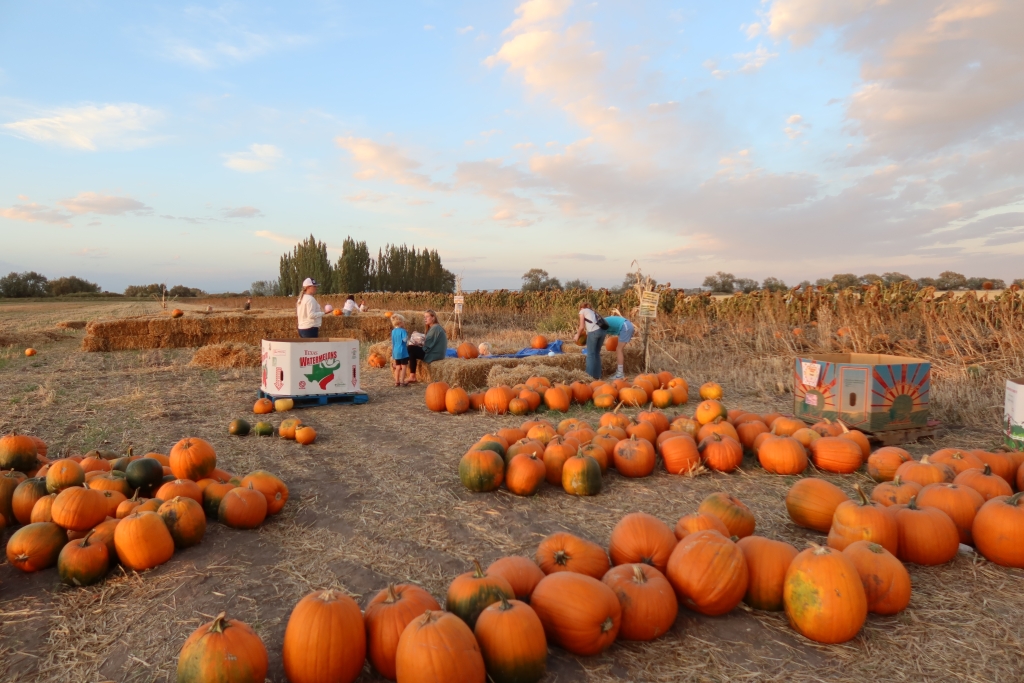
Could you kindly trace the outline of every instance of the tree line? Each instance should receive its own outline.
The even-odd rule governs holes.
[[[62,296],[77,294],[97,294],[101,292],[100,286],[76,276],[63,277],[52,280],[34,271],[29,271],[20,273],[12,272],[0,279],[0,297],[16,298]]]
[[[886,272],[880,275],[872,273],[859,276],[851,273],[836,274],[829,278],[820,278],[813,283],[808,280],[801,281],[796,287],[803,288],[814,286],[825,287],[833,285],[839,289],[864,285],[871,285],[879,282],[888,285],[904,282],[914,282],[919,288],[930,287],[945,291],[954,290],[971,290],[1006,289],[1007,285],[1004,280],[997,278],[971,277],[952,271],[944,271],[936,278],[924,277],[915,279],[908,275],[897,272]],[[779,291],[789,289],[788,285],[779,278],[769,277],[759,284],[756,280],[736,277],[730,273],[719,271],[714,275],[709,275],[704,279],[702,288],[717,293],[751,292],[758,290]],[[1020,278],[1013,280],[1012,285],[1024,286],[1024,279]]]
[[[372,258],[365,241],[358,242],[347,236],[342,245],[342,253],[334,264],[328,256],[326,244],[318,241],[312,234],[280,258],[279,277],[277,281],[258,281],[251,284],[252,296],[297,295],[305,278],[312,278],[318,282],[320,292],[326,294],[372,292],[429,292],[452,293],[455,289],[455,275],[443,267],[438,251],[388,244],[379,249],[376,258]]]

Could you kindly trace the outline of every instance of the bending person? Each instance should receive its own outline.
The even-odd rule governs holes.
[[[613,309],[614,315],[604,318],[608,325],[607,333],[618,337],[616,350],[617,360],[617,369],[613,379],[624,379],[624,346],[630,342],[633,337],[635,330],[633,323],[621,315],[617,309]]]
[[[586,335],[586,372],[596,379],[601,379],[602,375],[601,352],[606,335],[605,330],[600,323],[604,321],[593,309],[589,302],[580,302],[579,319],[579,325],[576,335],[578,339],[585,331]]]

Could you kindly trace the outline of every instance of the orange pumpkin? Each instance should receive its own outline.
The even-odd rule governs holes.
[[[707,400],[720,400],[723,396],[723,389],[718,383],[712,382],[706,382],[700,387],[699,392],[701,398]]]
[[[842,434],[844,428],[842,424],[824,418],[810,427],[813,430],[822,436],[837,437]]]
[[[677,522],[674,530],[674,534],[678,540],[681,540],[690,534],[705,530],[714,530],[719,532],[724,536],[730,536],[728,528],[717,516],[707,513],[694,513],[681,517]]]
[[[457,387],[452,387],[446,392],[445,403],[447,412],[454,415],[464,413],[469,410],[469,398],[467,393],[464,389]]]
[[[986,501],[998,496],[1013,496],[1013,489],[1002,477],[994,475],[989,464],[985,464],[982,470],[974,469],[968,469],[955,476],[953,483],[973,489],[979,493]]]
[[[727,412],[724,406],[717,400],[705,400],[697,406],[695,413],[695,419],[702,425],[707,424],[718,418],[727,418]]]
[[[236,487],[226,492],[221,499],[218,509],[218,519],[227,526],[237,529],[253,529],[259,526],[266,517],[268,508],[267,499],[262,492],[254,488],[254,484],[250,482],[246,487]],[[212,485],[207,490],[213,489]]]
[[[71,487],[63,490],[57,495],[52,504],[51,513],[52,520],[65,529],[77,531],[87,531],[106,518],[108,510],[108,506],[106,500],[101,492],[79,487]]]
[[[950,467],[956,475],[970,469],[984,470],[985,464],[982,460],[972,453],[950,448],[951,449],[941,449],[930,455],[929,460],[934,463],[944,464]]]
[[[701,464],[701,457],[695,442],[692,437],[685,433],[669,431],[664,434],[678,433],[680,437],[667,440],[661,444],[660,453],[667,472],[671,474],[685,474],[693,472]]]
[[[461,359],[474,359],[479,357],[479,350],[477,346],[467,341],[460,344],[456,349],[457,357]]]
[[[865,459],[869,458],[871,451],[871,445],[866,435],[862,432],[858,430],[850,430],[842,422],[838,423],[842,428],[842,432],[836,436],[852,441],[857,444],[861,450],[862,456]]]
[[[531,606],[517,600],[508,600],[503,597],[498,602],[489,606],[482,612],[475,628],[475,634],[481,650],[489,677],[497,683],[512,681],[539,681],[546,671],[547,644],[543,625]]]
[[[905,566],[893,555],[879,544],[866,541],[856,541],[845,548],[842,553],[852,562],[858,573],[864,588],[869,612],[882,615],[890,615],[898,613],[908,606],[911,594],[911,579]]]
[[[504,475],[507,489],[513,494],[523,496],[530,496],[535,494],[546,477],[545,463],[532,453],[520,453],[512,458],[509,462]]]
[[[1020,568],[1024,568],[1024,509],[1021,505],[1024,492],[1020,492],[1008,497],[996,497],[986,502],[977,513],[972,526],[973,538],[977,549],[988,560],[1002,566]]]
[[[895,515],[899,535],[898,548],[898,556],[900,560],[926,566],[943,564],[952,560],[958,552],[960,541],[956,526],[947,514],[938,508],[920,508],[915,497],[907,506],[896,510]]]
[[[898,468],[896,473],[903,481],[919,483],[922,487],[934,483],[951,483],[956,476],[949,466],[938,463],[931,463],[929,458],[926,454],[920,461],[909,461],[903,464]]]
[[[47,495],[45,479],[39,478],[30,478],[16,484],[11,496],[10,511],[12,516],[8,516],[8,512],[5,508],[2,512],[10,524],[15,520],[19,524],[30,524],[32,510],[37,501]],[[3,473],[0,477],[0,482],[6,482],[8,486],[11,482],[16,481],[16,477],[12,477],[7,473]]]
[[[922,490],[922,486],[915,482],[904,482],[898,474],[891,482],[884,482],[875,487],[872,492],[871,499],[886,506],[897,505],[905,505]]]
[[[775,474],[786,475],[794,475],[799,474],[806,470],[808,463],[806,448],[795,439],[791,437],[781,437],[769,435],[760,443],[757,449],[758,459],[765,471]]]
[[[840,504],[850,499],[843,491],[830,482],[816,478],[806,478],[797,481],[790,489],[786,498],[786,507],[792,521],[799,526],[825,533],[830,530],[835,510]]]
[[[12,566],[24,572],[35,572],[52,566],[57,562],[60,552],[68,540],[66,531],[53,522],[33,522],[15,531],[6,542],[6,554],[8,561]]]
[[[531,600],[531,605],[542,622],[547,639],[575,655],[590,656],[598,654],[613,643],[620,629],[622,612],[618,597],[610,587],[593,577],[571,572],[560,572],[547,575],[535,588]]]
[[[528,603],[535,587],[545,575],[536,563],[528,558],[517,556],[501,558],[490,564],[486,571],[487,575],[504,578],[512,588],[515,595],[515,599]]]
[[[640,563],[650,565],[663,572],[667,566],[668,560],[677,542],[677,538],[665,523],[653,516],[642,512],[635,512],[625,516],[613,527],[609,543],[609,552],[613,565]]]
[[[854,472],[860,468],[863,463],[863,457],[860,447],[855,443],[849,440],[836,437],[823,437],[814,441],[811,445],[812,459],[816,467],[827,472],[846,474]]]
[[[142,512],[134,511],[117,524],[114,534],[114,542],[118,558],[125,567],[137,571],[141,571],[158,566],[166,562],[172,557],[174,550],[174,541],[162,517],[154,512]]]
[[[602,582],[610,587],[619,599],[622,615],[618,637],[622,640],[633,641],[650,641],[668,632],[674,624],[678,613],[678,604],[671,585],[660,570],[645,564],[623,564],[613,568],[602,578]]]
[[[645,440],[652,445],[656,443],[657,439],[657,431],[653,424],[646,421],[641,421],[629,424],[625,430],[628,437],[636,436],[637,438]]]
[[[567,412],[570,406],[570,396],[560,387],[553,387],[544,392],[543,398],[544,402],[548,409],[562,413]]]
[[[284,636],[282,656],[286,678],[291,683],[322,683],[326,681],[341,683],[352,683],[361,673],[366,656],[366,632],[360,608],[352,598],[332,590],[320,590],[305,596],[296,605],[290,614]]]
[[[916,494],[918,506],[923,508],[934,507],[944,511],[956,525],[961,543],[973,545],[972,528],[978,510],[984,505],[986,499],[976,490],[970,487],[957,484],[939,483],[941,484],[931,484],[923,488]]]
[[[1009,484],[1013,486],[1015,482],[1015,476],[1016,470],[1019,465],[1015,466],[1016,461],[1010,458],[1008,454],[1000,453],[992,453],[982,450],[974,450],[970,452],[985,464],[989,465],[993,474],[1002,478]]]
[[[289,493],[288,488],[281,479],[271,473],[261,470],[257,470],[244,477],[240,483],[241,487],[246,488],[250,486],[263,494],[267,502],[267,514],[271,515],[279,513],[288,501]]]
[[[770,423],[766,419],[766,424],[769,424],[772,433],[778,436],[791,436],[799,430],[807,426],[800,420],[779,415],[776,415]]]
[[[155,497],[167,501],[179,496],[190,498],[201,505],[202,503],[202,491],[196,482],[188,479],[177,479],[173,481],[165,483],[156,491]]]
[[[723,436],[717,433],[713,433],[705,439],[701,440],[698,449],[703,461],[710,469],[725,473],[733,472],[742,464],[743,456],[743,449],[738,441],[729,436]]]
[[[267,398],[260,398],[254,403],[253,412],[256,414],[268,414],[274,412],[274,403]]]
[[[507,580],[500,576],[489,576],[477,561],[473,559],[473,570],[456,577],[449,586],[446,601],[445,609],[461,618],[471,629],[475,627],[479,615],[486,607],[498,601],[502,597],[513,600],[514,592]]]
[[[440,612],[441,608],[435,599],[421,587],[410,584],[389,584],[387,588],[376,594],[367,605],[364,616],[367,653],[373,667],[384,677],[390,680],[396,680],[396,658],[399,641],[403,632],[409,623],[429,610]]]
[[[666,574],[680,602],[690,609],[709,616],[715,616],[727,613],[737,606],[746,593],[749,577],[744,555],[737,545],[717,531],[707,530],[690,534],[680,541],[670,556]]]
[[[216,454],[212,446],[205,440],[193,437],[188,437],[178,442],[171,450],[169,460],[171,470],[176,479],[190,479],[195,481],[209,476],[216,467]]]
[[[435,382],[428,384],[425,394],[425,400],[427,408],[434,412],[442,412],[446,410],[446,396],[450,387],[445,382]]]
[[[11,469],[22,472],[28,472],[38,467],[38,448],[32,437],[19,434],[15,431],[0,437],[0,470],[7,470]]]
[[[543,539],[539,545],[536,555],[537,564],[545,574],[564,572],[580,573],[599,579],[606,573],[610,566],[607,554],[603,548],[597,544],[565,532],[556,532]]]
[[[884,505],[870,501],[858,484],[853,485],[859,499],[842,502],[836,507],[827,541],[829,547],[842,550],[852,542],[863,540],[878,543],[895,555],[898,545],[898,533],[894,517]]]
[[[744,556],[748,571],[748,586],[743,600],[751,608],[770,611],[780,611],[784,608],[783,593],[786,571],[798,552],[791,544],[756,536],[749,536],[739,540],[737,544]]]
[[[177,669],[177,682],[182,683],[198,683],[206,681],[230,681],[234,683],[263,683],[267,675],[268,657],[266,649],[260,637],[246,624],[237,620],[227,618],[225,612],[220,612],[213,621],[201,626],[187,638],[180,651]]]
[[[711,514],[717,516],[729,530],[729,535],[741,538],[754,534],[755,518],[747,506],[737,498],[722,491],[708,495],[700,504],[698,512]]]
[[[749,420],[738,424],[735,429],[738,439],[746,450],[751,451],[754,449],[754,443],[757,437],[762,434],[770,434],[768,427],[759,420]]]
[[[654,449],[650,441],[638,438],[634,435],[629,439],[618,442],[613,450],[613,462],[620,475],[628,477],[645,477],[653,473],[656,462]]]
[[[912,460],[910,455],[905,449],[890,446],[880,448],[870,455],[867,460],[867,471],[869,476],[877,482],[883,482],[890,481],[894,478],[899,467],[904,463]]]
[[[157,511],[166,525],[174,542],[176,548],[187,548],[200,543],[205,534],[206,526],[206,518],[202,505],[190,497],[177,496],[161,504]]]
[[[739,437],[733,425],[719,417],[704,425],[698,431],[696,439],[699,442],[704,440],[713,434],[717,434],[723,437],[727,436],[739,442]]]
[[[484,401],[484,406],[487,411],[493,414],[503,415],[508,412],[509,404],[511,397],[505,387],[492,387],[486,391]]]
[[[461,619],[450,613],[428,610],[408,623],[400,638],[396,652],[396,679],[404,682],[423,683],[447,681],[464,683],[485,683],[486,675],[485,664],[477,641],[472,631]]]
[[[57,495],[58,494],[49,494],[38,499],[34,505],[30,517],[30,523],[49,522],[53,522],[52,513],[52,507]]]
[[[93,585],[105,576],[109,567],[109,553],[106,544],[101,541],[93,540],[94,531],[90,530],[83,538],[71,541],[64,546],[59,555],[57,561],[58,575],[65,584],[75,586]]]
[[[807,638],[820,643],[839,643],[848,641],[857,635],[866,620],[868,608],[867,599],[860,576],[853,562],[840,551],[825,547],[815,546],[798,554],[791,563],[786,573],[783,597],[786,614],[792,627]]]

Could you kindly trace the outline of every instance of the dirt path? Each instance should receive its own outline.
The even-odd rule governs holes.
[[[542,536],[562,528],[606,545],[611,529],[623,514],[642,509],[672,524],[712,491],[726,490],[746,501],[757,515],[758,533],[803,546],[824,537],[793,526],[781,502],[793,478],[769,476],[748,461],[743,473],[685,478],[664,474],[633,481],[609,472],[602,494],[592,499],[573,498],[547,485],[538,496],[524,500],[505,493],[471,494],[460,487],[455,471],[459,457],[481,434],[518,423],[513,417],[433,415],[423,407],[422,388],[394,389],[384,371],[363,371],[373,401],[366,406],[334,406],[297,413],[320,432],[317,444],[305,448],[276,438],[228,437],[226,424],[235,417],[250,417],[259,372],[189,368],[190,350],[85,354],[78,350],[81,331],[45,336],[56,320],[74,317],[42,307],[5,315],[0,332],[35,337],[40,355],[26,359],[19,348],[0,349],[1,432],[14,428],[41,435],[55,452],[66,447],[76,453],[104,444],[115,449],[165,452],[184,435],[202,436],[216,445],[220,467],[239,474],[262,468],[281,475],[292,493],[284,512],[253,532],[234,531],[212,522],[202,545],[177,553],[169,563],[140,575],[115,572],[101,585],[75,590],[60,585],[54,569],[27,576],[2,563],[0,574],[0,679],[24,681],[172,681],[177,651],[188,632],[223,609],[252,625],[262,636],[271,655],[271,680],[283,681],[280,653],[286,619],[297,599],[314,588],[337,586],[363,602],[391,581],[416,581],[442,601],[448,583],[476,557],[485,563],[507,554],[532,554]],[[862,635],[842,646],[815,646],[788,629],[784,616],[738,609],[725,617],[706,618],[683,609],[672,633],[650,644],[618,643],[600,657],[578,658],[552,647],[547,681],[679,681],[683,680],[830,681],[1020,681],[1024,644],[1022,572],[1003,570],[966,552],[944,568],[910,568],[915,588],[910,609],[895,618],[871,617]],[[915,450],[920,453],[945,445],[990,446],[991,435],[960,432]],[[748,395],[730,402],[752,409],[785,408]],[[849,492],[862,476],[832,479]],[[600,413],[575,409],[572,414],[596,422]],[[742,395],[743,387],[726,387],[727,398]],[[360,681],[382,680],[367,669]]]

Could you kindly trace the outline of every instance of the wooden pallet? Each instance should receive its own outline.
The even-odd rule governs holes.
[[[368,394],[361,392],[304,396],[277,396],[268,394],[258,389],[258,397],[273,400],[284,398],[291,398],[294,402],[294,408],[300,408],[315,407],[336,404],[346,404],[355,405],[368,403],[369,399]]]
[[[935,420],[931,420],[924,426],[898,430],[890,430],[875,432],[864,432],[872,445],[889,446],[894,446],[918,441],[923,438],[935,437],[938,433],[942,426],[940,422]]]

